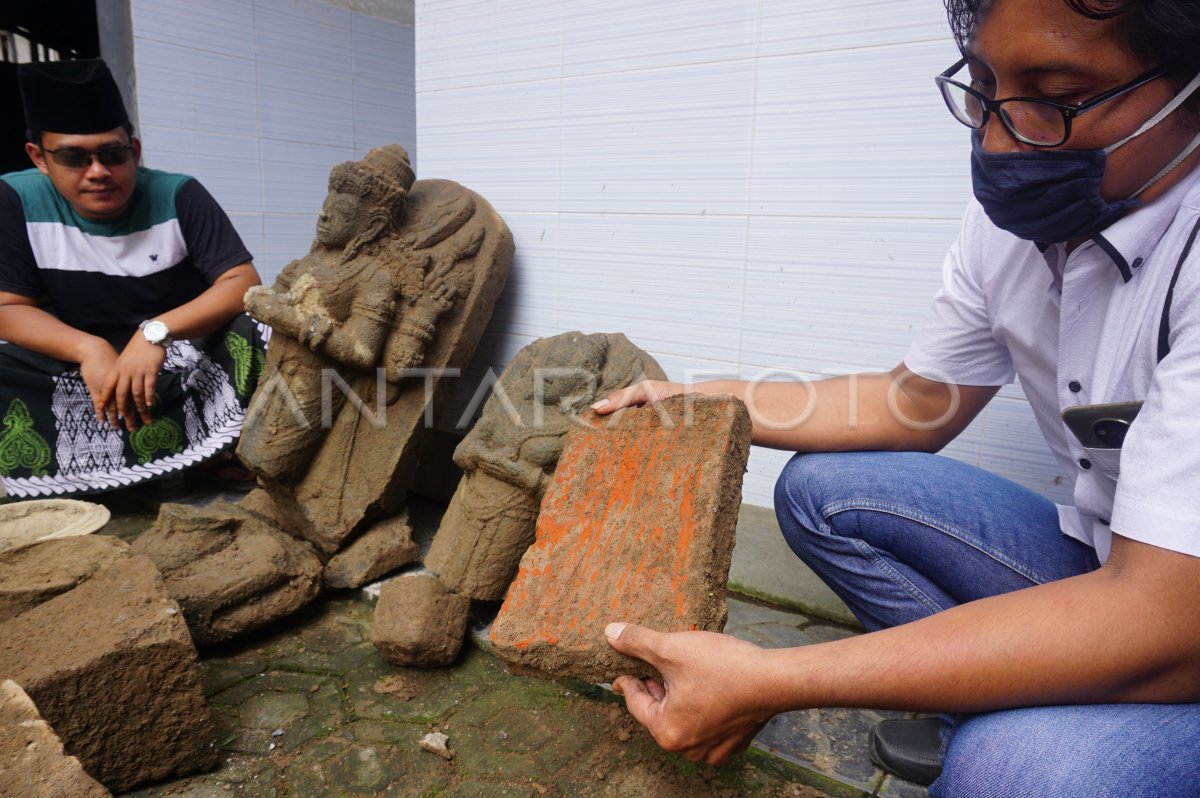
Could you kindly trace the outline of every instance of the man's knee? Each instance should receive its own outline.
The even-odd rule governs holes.
[[[825,466],[825,459],[832,455],[818,454],[797,454],[785,465],[776,483],[774,497],[775,509],[778,521],[788,542],[799,555],[804,538],[820,529],[824,522],[820,511],[825,503],[823,496],[826,491],[825,476],[830,471]]]
[[[1108,705],[1094,706],[1023,708],[972,716],[960,722],[947,748],[942,775],[929,790],[932,798],[1005,798],[1028,795],[1075,797],[1152,795],[1161,798],[1190,795],[1194,778],[1191,753],[1200,736],[1200,711],[1193,705]],[[1174,756],[1168,748],[1182,746],[1187,756]],[[1174,728],[1174,732],[1164,739],[1166,728]]]

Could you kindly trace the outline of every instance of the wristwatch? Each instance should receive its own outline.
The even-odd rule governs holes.
[[[138,326],[144,337],[149,343],[161,346],[165,348],[171,344],[172,340],[169,329],[166,324],[158,320],[144,320]]]

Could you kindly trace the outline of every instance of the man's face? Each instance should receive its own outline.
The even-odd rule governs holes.
[[[1079,103],[1138,77],[1159,64],[1143,64],[1126,48],[1115,20],[1094,21],[1072,11],[1063,0],[995,0],[983,15],[975,35],[967,44],[971,77],[981,91],[999,99],[1022,96],[1047,99],[1066,104]],[[1200,126],[1186,110],[1178,109],[1160,124],[1110,154],[1100,193],[1108,200],[1120,200],[1132,195],[1185,147]],[[1177,94],[1174,85],[1163,77],[1084,113],[1073,120],[1071,136],[1062,149],[1100,150],[1132,134]],[[994,117],[982,131],[985,151],[1006,152],[1037,149],[1016,141]],[[1195,153],[1179,168],[1141,195],[1146,202],[1164,192],[1200,160],[1200,153]]]
[[[41,148],[33,143],[26,143],[26,150],[36,167],[49,177],[55,188],[82,217],[98,220],[109,219],[121,215],[128,207],[136,184],[137,168],[140,158],[140,141],[135,138],[131,140],[124,129],[118,128],[106,132],[93,134],[66,134],[47,132],[43,134]],[[94,153],[110,148],[133,146],[134,158],[125,163],[109,166],[103,165],[98,158],[92,157],[86,166],[75,168],[58,163],[51,151],[78,150]]]

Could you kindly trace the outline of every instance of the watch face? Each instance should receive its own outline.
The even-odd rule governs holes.
[[[150,321],[144,326],[143,331],[144,336],[149,343],[159,344],[163,343],[168,337],[169,331],[167,327],[162,321]]]

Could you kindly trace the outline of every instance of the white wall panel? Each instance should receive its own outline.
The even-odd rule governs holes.
[[[415,159],[416,140],[413,29],[313,0],[131,0],[139,116],[147,166],[196,175],[225,208],[254,256],[265,281],[270,282],[286,262],[304,254],[311,243],[315,218],[325,195],[329,167],[341,161],[361,157],[372,147],[394,142],[404,145]]]
[[[511,223],[518,250],[513,283],[503,298],[475,368],[497,363],[530,337],[569,331],[622,331],[657,358],[673,379],[799,371],[815,376],[889,368],[901,358],[938,285],[943,258],[969,196],[968,134],[946,114],[932,79],[957,57],[939,3],[925,0],[849,0],[835,4],[789,0],[525,0],[501,5],[480,0],[417,0],[417,100],[423,175],[453,178],[482,192]],[[1018,387],[1008,387],[945,453],[995,470],[1061,501],[1067,492]],[[774,481],[789,454],[754,448],[743,494],[750,503],[770,505]]]
[[[752,127],[753,62],[741,61],[636,72],[621,72],[563,80],[560,211],[625,213],[746,214]]]
[[[684,355],[703,354],[706,358],[733,363],[737,360],[741,310],[740,301],[746,221],[744,217],[725,217],[625,215],[615,218],[597,214],[562,214],[559,235],[559,321],[586,331],[622,332],[648,351]]]
[[[742,353],[744,363],[766,366],[782,363],[828,374],[887,369],[899,363],[940,282],[940,271],[930,265],[938,264],[959,230],[956,222],[933,220],[916,223],[891,219],[827,219],[808,217],[751,217],[747,264]]]
[[[759,64],[751,213],[816,216],[955,218],[960,217],[971,188],[965,177],[969,149],[966,129],[950,118],[934,86],[933,77],[954,59],[953,44],[908,43],[868,51],[848,50],[765,59]]]
[[[419,80],[426,91],[541,80],[560,77],[563,57],[562,48],[563,3],[540,0],[511,0],[501,3],[490,0],[440,0],[416,4],[417,47],[422,51]]]
[[[650,4],[639,0],[614,0],[605,4],[588,0],[568,0],[564,3],[562,68],[564,77],[599,74],[719,61],[752,59],[756,49],[757,8],[751,3],[733,3],[720,0],[659,0]],[[629,24],[635,18],[639,24]]]
[[[458,180],[485,195],[493,205],[506,211],[557,211],[559,183],[560,117],[561,87],[557,80],[496,86],[472,86],[428,94],[423,101],[425,119],[420,124],[423,162],[421,176]],[[424,159],[438,166],[433,170],[424,168]]]

